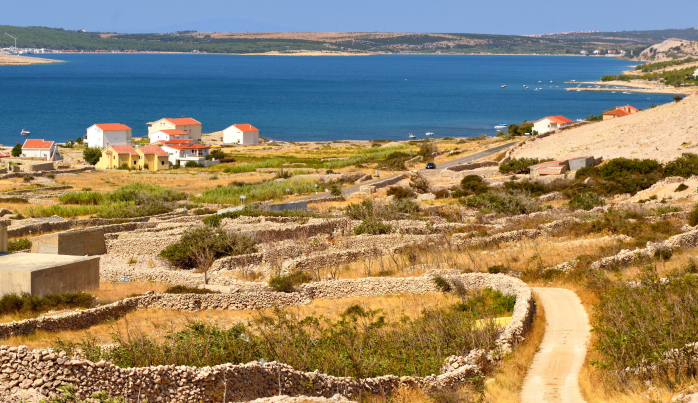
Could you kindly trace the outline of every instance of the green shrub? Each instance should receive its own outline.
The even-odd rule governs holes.
[[[11,153],[12,157],[20,157],[22,153],[22,144],[17,143],[11,150]]]
[[[529,172],[529,167],[543,162],[554,161],[551,159],[525,158],[514,158],[506,163],[499,166],[499,171],[504,174],[508,173],[521,174]]]
[[[358,226],[354,228],[355,235],[367,234],[370,235],[378,235],[387,234],[392,231],[392,225],[386,224],[379,220],[370,218],[367,218]]]
[[[202,259],[217,259],[227,256],[232,256],[257,252],[257,248],[254,241],[246,236],[227,232],[218,228],[207,226],[193,229],[183,233],[178,242],[166,247],[158,256],[167,260],[171,266],[181,269],[191,269],[195,268],[208,269],[208,267],[202,267]]]
[[[587,192],[573,196],[568,205],[571,209],[578,210],[576,209],[590,210],[596,207],[605,205],[605,202],[603,198],[592,192]]]
[[[667,163],[664,168],[664,176],[668,177],[675,176],[686,178],[694,175],[698,175],[698,155],[691,153],[683,153],[681,157]]]
[[[402,187],[398,186],[391,186],[387,191],[387,196],[392,196],[396,199],[398,199],[411,198],[415,196],[413,191],[407,188]]]
[[[508,181],[504,183],[504,191],[511,193],[524,193],[529,195],[533,197],[537,197],[547,193],[546,187],[542,183],[528,180],[524,180],[522,181]]]
[[[488,267],[487,271],[491,274],[506,273],[509,271],[509,268],[505,266],[500,264],[501,265],[495,265]]]
[[[475,194],[475,195],[484,193],[489,190],[489,186],[484,182],[482,177],[478,175],[467,175],[461,180],[460,185],[461,191],[454,195],[456,197],[466,196]]]
[[[225,154],[222,150],[218,149],[214,149],[210,151],[208,157],[207,155],[207,159],[211,159],[215,158],[216,159],[220,159],[225,158]]]
[[[245,194],[247,203],[285,198],[287,193],[285,189],[290,189],[290,194],[314,193],[316,190],[315,186],[316,182],[313,179],[295,176],[289,179],[283,180],[276,180],[253,184],[248,184],[237,182],[232,182],[227,186],[222,186],[209,189],[203,192],[202,196],[193,198],[191,200],[202,203],[231,204],[240,205],[240,196]],[[324,191],[325,187],[321,185],[316,189],[319,191]]]
[[[304,272],[300,271],[295,271],[289,274],[272,276],[268,282],[269,286],[275,291],[289,293],[294,291],[295,287],[301,284],[306,283],[312,281],[312,277],[308,274]]]
[[[442,189],[435,192],[434,193],[436,199],[441,199],[448,198],[450,197],[450,193],[449,190],[443,189]]]
[[[497,316],[504,315],[512,315],[516,300],[515,295],[504,295],[500,291],[490,288],[486,288],[476,292],[462,303],[456,305],[455,309],[462,311],[469,312],[477,316],[485,315],[488,311]]]
[[[169,287],[165,290],[165,293],[170,294],[220,294],[220,292],[212,290],[205,288],[192,287],[181,285],[177,285]]]
[[[32,245],[32,242],[25,238],[18,238],[20,239],[12,240],[8,241],[8,253],[18,252],[18,251],[30,249]]]
[[[424,161],[430,161],[433,159],[433,155],[439,151],[437,144],[433,142],[423,142],[417,154],[422,157]]]
[[[586,167],[578,170],[575,176],[575,181],[578,183],[588,178],[592,178],[596,184],[596,192],[602,195],[613,195],[626,193],[633,194],[650,187],[663,178],[664,173],[664,169],[657,161],[649,159],[640,160],[638,159],[617,158],[609,161],[604,165],[595,167]]]
[[[23,181],[26,183],[28,183],[35,179],[34,176],[28,175],[23,177]]]
[[[65,292],[67,293],[49,294],[41,297],[27,293],[19,294],[12,293],[4,295],[0,300],[0,315],[17,314],[17,313],[28,314],[32,314],[44,312],[51,310],[77,308],[91,308],[95,301],[95,297],[90,294],[82,292]]]
[[[64,204],[85,205],[97,205],[101,204],[104,199],[104,195],[100,193],[92,191],[88,191],[86,192],[71,192],[63,194],[59,196],[59,201]]]
[[[460,200],[460,203],[468,207],[477,208],[484,213],[489,213],[493,212],[510,215],[523,214],[528,214],[534,212],[541,211],[542,207],[538,201],[524,194],[507,193],[501,194],[490,192],[471,196]]]
[[[410,218],[414,218],[422,211],[418,203],[410,199],[401,199],[395,200],[391,203],[386,205],[378,203],[373,203],[372,199],[366,199],[359,203],[353,203],[345,208],[345,213],[347,217],[357,220],[375,219],[384,220],[396,220]]]
[[[255,206],[247,206],[242,209],[237,211],[228,212],[207,217],[202,220],[204,224],[215,227],[219,226],[222,219],[227,218],[235,219],[241,216],[258,217],[262,216],[267,217],[317,217],[319,216],[309,211],[299,210],[285,210],[281,211],[263,210]]]
[[[185,168],[195,168],[204,167],[204,165],[194,161],[187,161],[185,165]]]
[[[689,217],[688,222],[690,226],[694,226],[698,225],[698,204],[697,204],[691,209]]]
[[[688,186],[682,183],[675,189],[675,192],[681,192],[689,188],[688,187]]]
[[[401,171],[403,171],[407,169],[405,165],[406,161],[413,157],[409,154],[404,152],[399,151],[395,151],[386,156],[381,165],[387,169]]]

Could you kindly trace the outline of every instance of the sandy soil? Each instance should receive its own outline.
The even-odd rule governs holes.
[[[556,288],[534,288],[535,292],[539,295],[546,314],[546,329],[544,337],[537,353],[525,378],[521,393],[523,403],[559,402],[584,403],[579,387],[578,380],[579,372],[585,359],[590,330],[588,318],[579,298],[575,293],[569,290]]]
[[[0,54],[0,66],[25,65],[37,64],[52,63],[61,62],[63,61],[31,57],[21,56],[2,54]]]
[[[604,157],[606,159],[621,157],[632,158],[651,158],[664,162],[675,159],[685,152],[698,153],[698,96],[694,95],[680,101],[639,112],[629,116],[582,126],[568,130],[540,139],[528,143],[513,153],[514,158],[527,157],[550,158],[560,159],[582,156]]]

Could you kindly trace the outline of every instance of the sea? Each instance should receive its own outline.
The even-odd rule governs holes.
[[[617,74],[636,63],[626,60],[602,57],[459,55],[385,55],[345,57],[257,56],[194,54],[54,54],[40,56],[65,61],[60,63],[0,67],[0,144],[10,146],[23,141],[22,128],[31,131],[28,137],[63,142],[86,134],[86,129],[96,123],[124,123],[132,128],[134,137],[147,136],[147,123],[166,117],[192,117],[203,123],[203,133],[218,131],[237,123],[250,123],[259,129],[261,136],[271,140],[292,141],[374,140],[406,140],[411,133],[421,139],[429,131],[436,137],[492,136],[496,134],[495,125],[531,121],[552,115],[563,115],[575,121],[619,105],[630,104],[641,109],[672,101],[672,95],[659,94],[565,91],[568,81],[594,81],[607,74]]]

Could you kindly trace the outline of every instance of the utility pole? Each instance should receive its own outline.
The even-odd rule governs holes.
[[[17,38],[16,38],[9,34],[5,32],[5,35],[7,35],[14,39],[15,43],[14,47],[14,51],[17,52]]]

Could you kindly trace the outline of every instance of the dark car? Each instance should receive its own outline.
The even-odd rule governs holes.
[[[431,162],[429,162],[428,164],[427,162],[426,169],[436,169],[436,167],[435,163]]]

